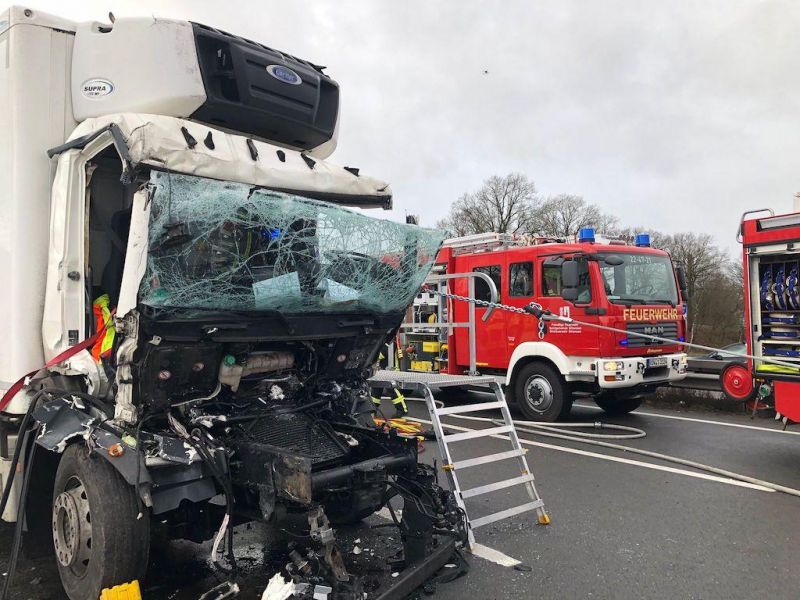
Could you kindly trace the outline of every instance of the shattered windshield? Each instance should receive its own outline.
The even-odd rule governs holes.
[[[210,309],[234,311],[279,311],[285,313],[364,311],[384,313],[406,309],[427,275],[446,233],[374,218],[331,204],[241,184],[155,171],[151,176],[151,204],[148,263],[140,291],[140,302],[147,306],[181,312]]]
[[[614,303],[637,304],[668,304],[675,306],[678,301],[677,289],[671,259],[666,256],[650,254],[620,253],[613,256],[622,262],[618,265],[611,265],[600,263],[604,286],[609,300]]]

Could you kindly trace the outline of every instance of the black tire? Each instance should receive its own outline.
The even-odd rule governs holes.
[[[102,589],[143,578],[147,569],[150,539],[150,526],[148,514],[137,520],[138,508],[134,490],[104,458],[89,456],[87,448],[73,444],[64,451],[57,470],[53,495],[53,541],[56,552],[56,562],[63,587],[70,600],[83,600],[99,597]]]
[[[559,373],[549,365],[541,362],[532,362],[521,367],[515,375],[513,384],[515,405],[527,419],[534,421],[553,422],[568,415],[572,406],[572,399],[570,389]]]
[[[630,413],[640,407],[644,400],[644,396],[630,397],[621,397],[613,391],[606,391],[597,395],[594,399],[596,403],[604,412],[610,416],[618,416]]]

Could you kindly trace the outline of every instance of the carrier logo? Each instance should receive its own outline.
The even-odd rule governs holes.
[[[299,85],[303,82],[301,78],[296,72],[289,68],[281,65],[270,65],[266,67],[267,72],[273,77],[285,83],[293,85]]]
[[[101,98],[110,95],[114,90],[114,84],[108,80],[102,79],[90,79],[83,83],[81,87],[81,92],[84,97],[91,99]]]

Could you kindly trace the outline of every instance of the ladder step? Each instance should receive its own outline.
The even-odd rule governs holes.
[[[440,416],[451,414],[460,414],[494,409],[503,407],[505,403],[500,401],[494,401],[492,402],[480,403],[468,405],[463,405],[441,408],[436,410],[436,413]]]
[[[534,477],[530,474],[526,474],[521,476],[480,486],[462,491],[461,494],[464,499],[519,485],[533,481]]]
[[[471,527],[475,529],[494,522],[529,511],[537,509],[543,506],[543,500],[537,500],[525,504],[472,520],[470,522]]]
[[[524,456],[526,453],[525,449],[517,449],[498,453],[459,461],[453,463],[453,469],[462,469],[489,463],[517,457]]]
[[[513,425],[504,425],[506,426],[494,427],[485,429],[473,430],[456,434],[444,435],[444,443],[451,443],[471,439],[483,437],[487,437],[512,431],[514,427]]]

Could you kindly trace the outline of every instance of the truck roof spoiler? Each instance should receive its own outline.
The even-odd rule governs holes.
[[[89,119],[78,126],[69,141],[48,151],[51,158],[67,151],[84,148],[103,134],[110,132],[115,146],[125,164],[125,174],[133,172],[129,167],[145,165],[153,169],[189,174],[199,177],[236,182],[347,206],[390,209],[392,205],[392,193],[388,183],[362,174],[357,169],[335,165],[322,160],[312,158],[306,153],[185,119],[156,115],[124,113]]]

